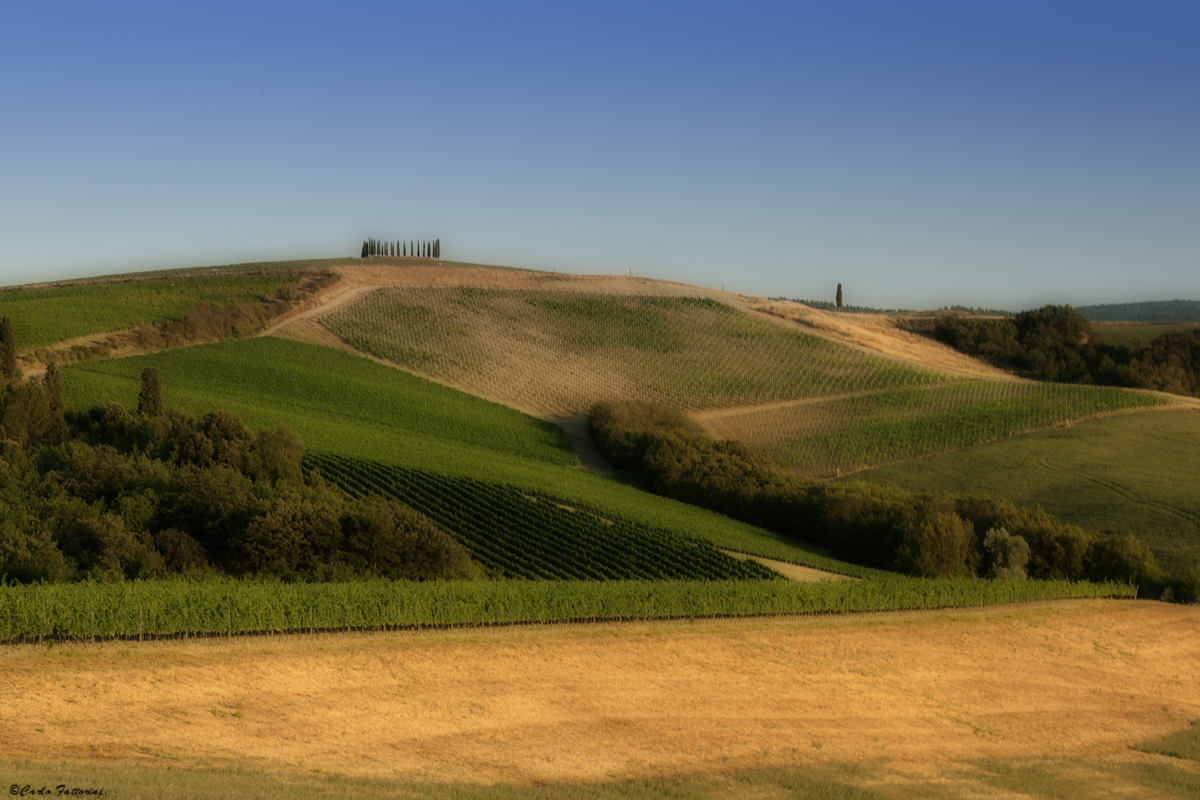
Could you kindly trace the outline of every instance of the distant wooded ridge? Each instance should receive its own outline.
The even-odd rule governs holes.
[[[1075,308],[1091,321],[1109,321],[1159,323],[1200,323],[1200,301],[1174,300],[1165,301],[1079,306]]]

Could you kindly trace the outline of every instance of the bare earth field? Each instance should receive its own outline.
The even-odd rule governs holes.
[[[0,652],[0,751],[9,759],[246,768],[287,774],[315,770],[358,776],[487,783],[589,782],[768,766],[834,763],[886,764],[894,772],[923,776],[971,759],[1016,760],[1042,756],[1108,760],[1156,759],[1128,748],[1181,730],[1200,715],[1200,608],[1141,601],[1078,601],[943,612],[622,624],[180,642],[10,647]]]

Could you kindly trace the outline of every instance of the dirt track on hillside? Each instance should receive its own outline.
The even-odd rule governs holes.
[[[969,759],[1019,759],[1034,756],[1122,757],[1131,745],[1177,732],[1200,714],[1200,608],[1136,601],[1079,601],[977,610],[794,618],[507,628],[426,633],[261,638],[194,643],[118,644],[10,648],[0,651],[0,752],[13,759],[202,764],[284,771],[322,770],[355,775],[489,782],[585,781],[814,762],[889,762],[890,768],[928,769]]]

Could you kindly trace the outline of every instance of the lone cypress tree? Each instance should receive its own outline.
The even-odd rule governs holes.
[[[0,320],[0,371],[7,382],[14,382],[19,376],[19,370],[17,362],[17,351],[13,327],[9,317],[5,316]]]
[[[842,285],[839,283],[837,287],[836,296],[836,306],[838,310],[842,309],[843,302],[843,298]]]
[[[141,374],[142,384],[138,399],[138,413],[147,417],[159,417],[165,414],[162,391],[162,379],[161,372],[155,367],[145,367]]]

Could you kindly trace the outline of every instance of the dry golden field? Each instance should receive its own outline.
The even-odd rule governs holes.
[[[1070,601],[953,612],[913,612],[819,617],[505,628],[417,633],[235,639],[195,643],[131,643],[7,648],[0,655],[0,752],[17,760],[223,766],[292,774],[314,770],[383,778],[491,783],[591,782],[780,765],[836,763],[885,764],[894,772],[928,774],[978,758],[1012,762],[1044,756],[1108,759],[1152,759],[1130,747],[1181,730],[1200,715],[1200,608],[1141,601]]]

